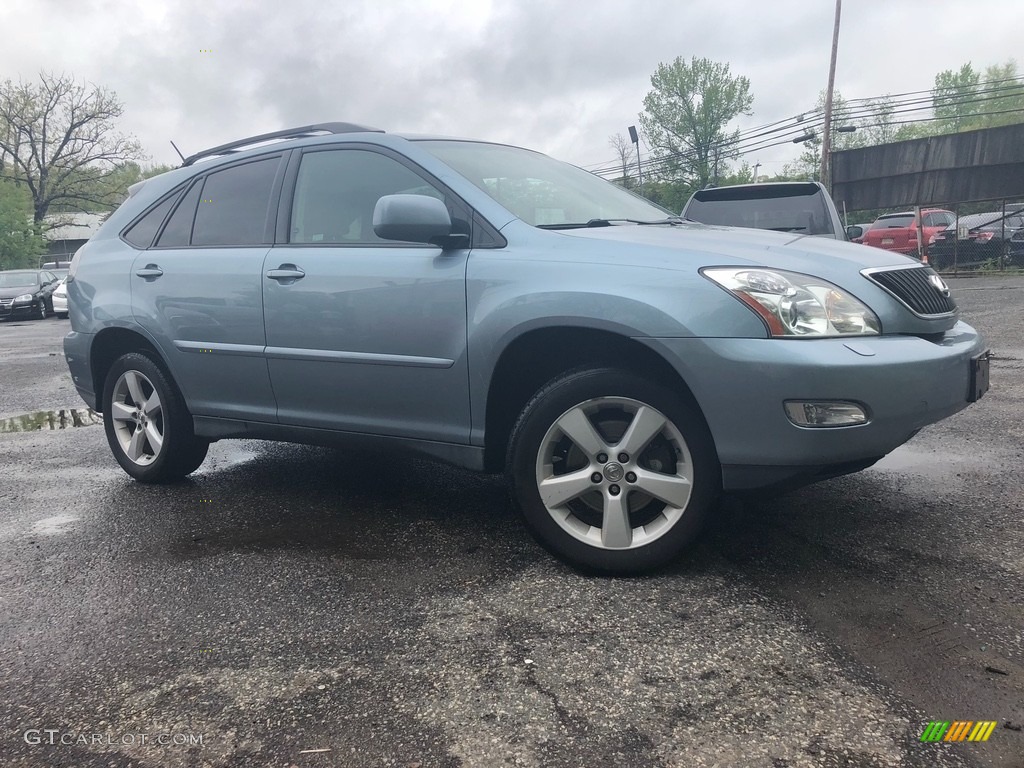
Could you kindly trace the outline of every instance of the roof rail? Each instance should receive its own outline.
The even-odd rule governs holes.
[[[233,153],[243,148],[276,139],[290,139],[307,137],[320,133],[339,134],[357,132],[367,132],[384,133],[383,130],[351,123],[339,122],[330,122],[299,127],[258,135],[228,143],[198,152],[184,159],[182,167],[188,166],[203,158]]]

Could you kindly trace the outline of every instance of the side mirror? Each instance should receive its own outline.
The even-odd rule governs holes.
[[[373,218],[373,228],[376,235],[383,239],[417,243],[429,243],[445,248],[465,247],[468,241],[467,235],[452,235],[452,222],[447,208],[443,202],[431,196],[407,194],[396,194],[381,197],[376,203]]]
[[[851,240],[862,237],[864,233],[864,227],[857,225],[850,225],[846,227],[846,234],[848,239]]]

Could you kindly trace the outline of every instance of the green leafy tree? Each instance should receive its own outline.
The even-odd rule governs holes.
[[[37,84],[7,80],[0,85],[0,171],[5,179],[24,185],[32,198],[32,217],[39,232],[50,210],[81,211],[110,208],[117,203],[117,175],[124,172],[122,166],[141,157],[140,147],[136,139],[117,132],[116,123],[123,113],[123,107],[112,92],[98,86],[78,84],[71,76],[42,73]]]
[[[738,155],[736,147],[739,131],[728,131],[728,124],[739,115],[749,115],[753,101],[747,77],[731,75],[728,64],[694,57],[688,62],[679,56],[671,64],[660,63],[651,78],[652,90],[646,95],[640,120],[647,142],[652,148],[658,175],[663,179],[673,179],[692,189],[704,187],[718,174],[722,173],[728,161]]]
[[[1011,59],[1003,64],[997,64],[986,67],[982,79],[983,83],[991,83],[987,88],[999,89],[996,93],[988,94],[992,99],[980,103],[978,112],[987,113],[981,119],[982,128],[1024,122],[1024,85],[1018,72],[1016,61]]]
[[[45,245],[42,239],[36,232],[33,223],[31,199],[26,190],[8,181],[0,180],[0,270],[37,265],[38,255],[45,251]]]
[[[945,70],[936,75],[933,93],[933,109],[942,133],[955,132],[970,127],[979,110],[979,104],[975,100],[981,77],[969,61],[957,71]]]

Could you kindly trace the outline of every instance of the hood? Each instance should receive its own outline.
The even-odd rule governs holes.
[[[618,244],[633,243],[661,263],[666,258],[677,266],[691,265],[695,268],[716,265],[762,266],[813,274],[827,279],[831,274],[837,277],[870,268],[893,266],[911,266],[919,263],[914,259],[877,248],[821,237],[774,232],[766,230],[708,225],[687,222],[681,225],[627,225],[556,231],[563,236]],[[653,249],[661,252],[659,259]]]
[[[36,294],[40,289],[39,285],[29,285],[31,286],[5,287],[0,286],[0,298],[5,299],[10,299],[25,294]]]
[[[928,318],[916,316],[893,296],[865,276],[863,270],[888,267],[921,267],[920,262],[907,256],[869,246],[819,237],[752,229],[688,223],[680,225],[625,225],[568,230],[551,230],[547,234],[556,234],[555,247],[568,260],[612,264],[630,263],[635,266],[695,273],[701,268],[715,266],[760,267],[804,274],[828,281],[851,293],[874,310],[889,333],[928,334],[945,332],[955,325],[957,315]]]

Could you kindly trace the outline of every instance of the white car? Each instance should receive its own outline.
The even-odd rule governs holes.
[[[68,316],[67,291],[66,283],[67,279],[66,276],[54,290],[52,296],[52,309],[56,316],[61,319],[66,319]]]

